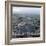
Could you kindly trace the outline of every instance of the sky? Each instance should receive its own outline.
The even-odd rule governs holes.
[[[29,14],[40,14],[40,8],[32,7],[12,7],[12,13],[15,14],[13,13],[17,13],[26,14],[24,13]]]

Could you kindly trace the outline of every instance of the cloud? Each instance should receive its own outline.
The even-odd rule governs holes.
[[[40,14],[40,8],[35,8],[37,7],[33,8],[35,7],[13,7],[12,10],[13,15],[15,13],[17,13],[26,14],[24,13],[29,14]]]

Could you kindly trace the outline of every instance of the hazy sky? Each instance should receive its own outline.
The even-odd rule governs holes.
[[[13,13],[18,13],[25,14],[23,13],[30,14],[40,14],[40,8],[32,7],[12,7],[12,13],[15,14]]]

